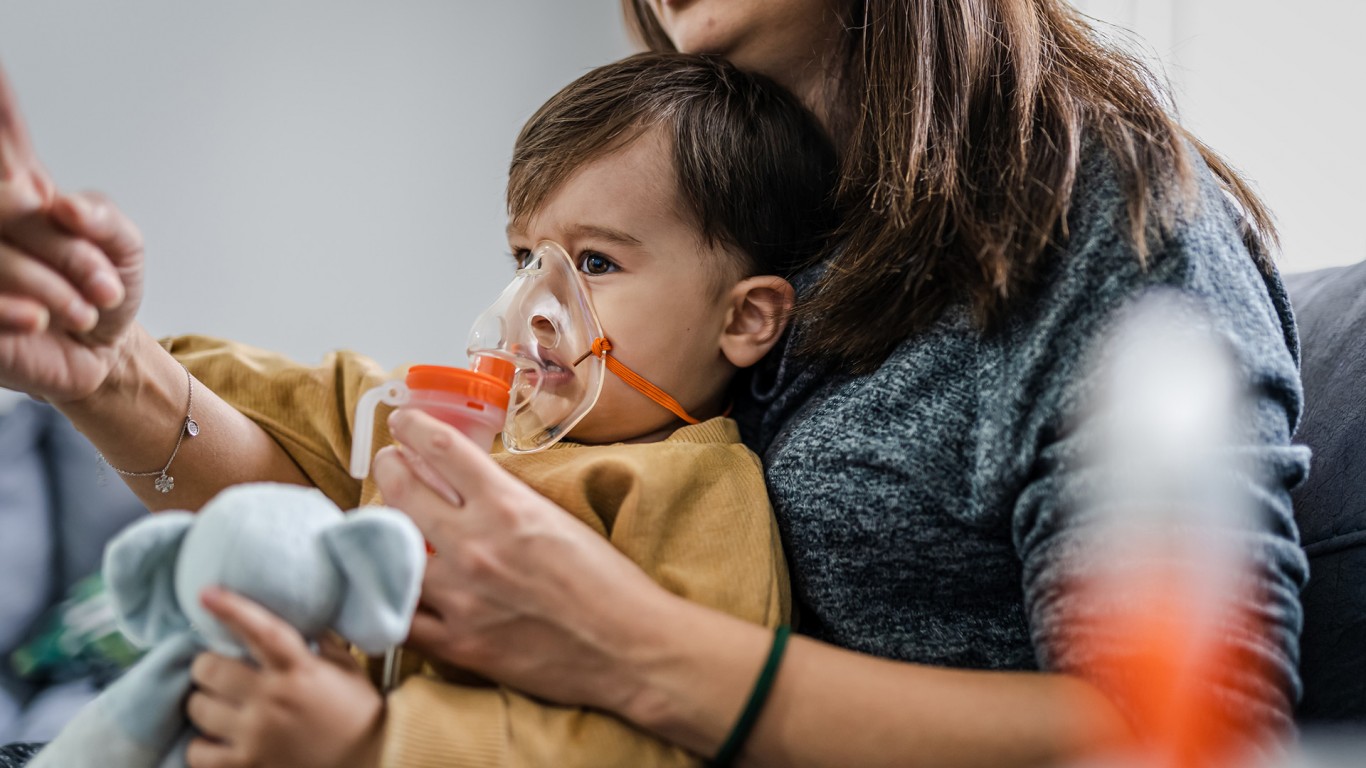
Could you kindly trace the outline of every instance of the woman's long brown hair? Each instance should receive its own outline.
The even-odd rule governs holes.
[[[831,0],[845,31],[839,75],[841,86],[830,108],[830,124],[841,159],[840,203],[845,215],[836,250],[818,287],[798,311],[806,320],[802,352],[864,373],[878,366],[901,340],[932,325],[951,304],[967,300],[980,327],[991,329],[1015,298],[1033,288],[1046,256],[1067,239],[1067,219],[1085,137],[1099,139],[1112,155],[1127,196],[1130,237],[1140,260],[1196,198],[1192,145],[1240,204],[1249,220],[1243,237],[1259,266],[1268,270],[1276,233],[1269,212],[1235,171],[1176,122],[1161,88],[1142,61],[1106,45],[1084,16],[1065,0]],[[674,48],[644,0],[622,0],[626,15],[641,41],[656,51]]]

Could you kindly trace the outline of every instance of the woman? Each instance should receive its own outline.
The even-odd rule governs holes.
[[[1069,761],[1128,738],[1127,700],[1089,668],[1088,643],[1068,621],[1069,552],[1083,539],[1092,517],[1075,500],[1091,478],[1076,458],[1097,428],[1081,410],[1091,386],[1083,361],[1121,309],[1154,287],[1172,288],[1201,303],[1235,353],[1243,382],[1258,397],[1243,452],[1265,470],[1237,487],[1259,506],[1259,528],[1227,532],[1256,562],[1268,632],[1230,639],[1265,663],[1266,672],[1229,680],[1220,695],[1262,731],[1285,732],[1298,683],[1294,667],[1304,561],[1296,545],[1287,491],[1305,471],[1308,457],[1288,445],[1300,407],[1292,322],[1267,254],[1273,233],[1265,210],[1232,172],[1173,122],[1141,66],[1100,46],[1079,15],[1063,0],[625,1],[627,16],[650,47],[717,54],[783,82],[818,114],[842,150],[843,246],[807,282],[798,334],[737,405],[765,459],[803,617],[740,759],[754,765],[1020,765]],[[421,651],[554,701],[600,707],[707,756],[725,744],[771,651],[772,634],[688,603],[662,590],[564,513],[497,472],[477,448],[420,414],[399,412],[389,426],[411,453],[382,452],[374,470],[386,500],[409,513],[444,556],[432,562],[411,641]],[[53,320],[82,333],[0,337],[0,381],[56,401],[119,468],[161,467],[184,418],[187,374],[120,310]],[[140,289],[138,244],[107,206],[63,198],[50,205],[50,218],[101,246],[109,259],[72,244],[67,280],[14,276],[61,235],[33,214],[5,226],[4,279],[45,286],[53,308],[78,307],[73,281],[95,306],[129,307],[129,300],[98,287],[112,264],[131,298]],[[252,479],[312,480],[265,434],[276,414],[244,416],[200,386],[194,390],[195,418],[207,427],[176,460],[175,499],[158,498],[147,479],[135,486],[152,505],[199,503],[227,483]],[[464,498],[456,509],[418,478],[437,472]],[[1101,642],[1122,653],[1124,637]]]

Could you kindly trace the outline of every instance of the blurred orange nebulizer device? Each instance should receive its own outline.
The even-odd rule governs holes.
[[[1127,582],[1118,587],[1111,579],[1119,570],[1081,583],[1076,596],[1085,614],[1105,627],[1087,626],[1074,637],[1087,661],[1083,673],[1120,702],[1135,736],[1122,764],[1166,768],[1226,768],[1245,765],[1258,748],[1274,742],[1278,735],[1237,707],[1228,694],[1253,680],[1266,681],[1271,669],[1245,641],[1266,631],[1265,625],[1246,607],[1256,599],[1244,585],[1227,584],[1233,590],[1215,600],[1199,586],[1193,589],[1189,579],[1203,577],[1202,569],[1154,566],[1126,568]]]
[[[1118,764],[1164,768],[1220,768],[1246,765],[1282,737],[1275,723],[1258,722],[1258,708],[1237,706],[1240,696],[1259,697],[1276,684],[1270,660],[1260,654],[1270,628],[1249,542],[1256,527],[1247,486],[1256,471],[1238,458],[1247,402],[1231,352],[1201,313],[1181,298],[1157,295],[1128,311],[1097,362],[1098,398],[1087,422],[1094,426],[1090,474],[1096,483],[1085,499],[1086,544],[1069,565],[1067,640],[1083,674],[1117,701],[1135,737]]]

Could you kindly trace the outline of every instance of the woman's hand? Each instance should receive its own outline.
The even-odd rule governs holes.
[[[55,195],[49,176],[38,161],[30,142],[12,90],[2,68],[0,68],[0,222],[20,215],[45,208]]]
[[[382,740],[383,700],[341,643],[330,636],[321,643],[322,657],[313,654],[295,629],[257,604],[227,592],[211,589],[202,594],[203,605],[243,642],[258,665],[210,653],[199,655],[190,672],[196,688],[186,705],[189,718],[205,736],[192,741],[186,758],[190,768],[268,767],[295,768],[368,768],[378,765]]]
[[[390,417],[390,430],[401,446],[386,448],[375,457],[375,477],[386,503],[408,513],[436,550],[428,565],[409,644],[426,655],[480,673],[508,685],[560,703],[592,706],[623,713],[641,688],[634,671],[645,661],[641,655],[655,644],[649,636],[660,624],[653,616],[679,599],[653,583],[638,567],[587,526],[501,469],[486,453],[454,429],[418,410],[400,409]]]
[[[10,88],[0,71],[0,385],[59,403],[82,399],[100,388],[125,353],[141,298],[143,281],[143,244],[138,229],[111,204],[97,195],[60,196],[37,160]]]

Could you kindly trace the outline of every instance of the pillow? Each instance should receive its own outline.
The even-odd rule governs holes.
[[[40,617],[82,578],[98,569],[104,544],[115,532],[146,511],[115,474],[107,470],[103,488],[98,481],[94,448],[54,408],[0,389],[0,744],[10,729],[40,722],[51,724],[75,711],[77,704],[73,688],[48,691],[40,689],[53,678],[61,678],[52,662],[21,678],[9,662],[17,646],[34,631]],[[92,660],[88,651],[79,660],[89,668]],[[78,667],[67,665],[61,668],[68,672]],[[58,634],[66,642],[70,635]]]
[[[52,493],[42,448],[47,420],[47,411],[36,403],[24,401],[15,403],[12,409],[0,415],[0,532],[0,614],[0,655],[6,656],[22,639],[53,598],[56,591],[52,563],[55,547],[54,523],[50,513]]]
[[[1366,267],[1366,263],[1285,276],[1286,286],[1290,294],[1301,338],[1305,409],[1295,440],[1310,446],[1314,453],[1309,478],[1292,494],[1302,543],[1310,561],[1310,581],[1302,596],[1305,617],[1300,668],[1305,691],[1297,714],[1301,722],[1366,721]]]
[[[146,513],[146,509],[116,473],[106,466],[98,465],[96,448],[54,409],[49,409],[49,422],[45,436],[44,450],[48,475],[51,479],[56,556],[53,562],[56,598],[72,589],[79,581],[100,569],[105,544],[122,529]]]

